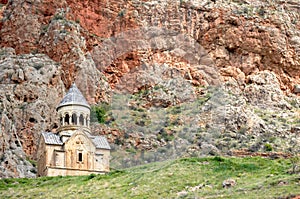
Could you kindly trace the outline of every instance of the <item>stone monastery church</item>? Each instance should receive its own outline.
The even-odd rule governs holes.
[[[92,136],[90,129],[90,107],[84,97],[74,83],[56,109],[60,119],[60,126],[56,133],[48,132],[43,132],[40,137],[38,149],[38,176],[46,176],[85,175],[95,173],[95,174],[109,172],[109,167],[110,147],[106,138],[102,136]]]

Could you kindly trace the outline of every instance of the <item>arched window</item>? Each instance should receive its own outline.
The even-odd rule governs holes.
[[[89,127],[89,115],[87,115],[86,118],[86,126]]]
[[[74,112],[72,115],[72,123],[73,125],[77,125],[77,116]]]
[[[65,125],[68,125],[69,123],[69,119],[70,117],[68,113],[65,115]]]
[[[87,119],[87,127],[90,127],[90,118],[88,114]]]
[[[84,118],[82,114],[81,113],[79,120],[80,125],[82,125],[83,127],[84,123]]]

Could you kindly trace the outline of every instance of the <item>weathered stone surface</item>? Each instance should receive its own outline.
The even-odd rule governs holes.
[[[111,88],[105,76],[97,69],[95,64],[89,53],[88,52],[86,56],[81,56],[79,60],[77,61],[76,66],[77,70],[76,72],[75,81],[78,86],[78,87],[82,92],[90,104],[94,104],[100,102],[109,102],[110,100],[110,96]]]
[[[0,155],[1,159],[0,164],[0,178],[17,177],[35,177],[37,171],[35,167],[33,167],[31,163],[26,160],[26,154],[24,153],[20,138],[17,133],[16,127],[9,117],[9,113],[1,108],[1,118],[0,134],[1,132],[0,140],[1,148]]]
[[[56,123],[55,108],[58,103],[60,97],[64,91],[64,87],[60,75],[59,66],[45,55],[33,55],[31,54],[18,56],[14,54],[13,50],[3,48],[5,49],[1,49],[0,66],[0,85],[1,87],[0,92],[1,112],[6,119],[1,125],[3,135],[10,135],[12,124],[14,127],[14,137],[9,138],[12,143],[17,142],[19,149],[17,155],[22,155],[22,161],[25,161],[27,156],[31,158],[35,156],[38,138],[41,131],[49,130],[54,130],[57,128]],[[20,177],[25,175],[20,173],[15,175]],[[51,122],[55,125],[50,126]],[[4,124],[6,123],[10,123],[10,125]],[[12,145],[8,147],[13,147]]]
[[[158,26],[190,35],[206,48],[218,67],[231,66],[240,69],[246,76],[259,70],[271,70],[275,72],[280,81],[281,89],[291,91],[294,83],[298,83],[299,69],[299,46],[297,40],[298,36],[299,15],[293,1],[277,2],[278,7],[269,2],[255,2],[250,5],[245,2],[239,5],[233,2],[208,2],[199,4],[194,1],[170,2],[166,0],[159,3],[152,1],[143,3],[134,1],[111,1],[107,3],[100,1],[91,1],[87,4],[80,1],[58,1],[44,0],[31,2],[25,1],[21,3],[8,3],[4,17],[3,26],[1,30],[2,38],[2,45],[14,47],[18,53],[36,51],[45,52],[55,60],[61,60],[63,55],[66,59],[64,69],[66,77],[65,84],[69,86],[75,75],[77,67],[73,65],[73,61],[66,60],[78,59],[77,51],[90,51],[94,46],[101,45],[102,39],[114,36],[118,33],[138,27],[145,27]],[[19,37],[18,42],[25,46],[21,49],[14,39]],[[288,30],[283,26],[283,22],[288,24]],[[37,10],[32,14],[28,15],[31,10]],[[55,43],[46,41],[55,39]],[[264,13],[259,9],[264,6]],[[81,44],[84,37],[86,44]],[[79,31],[78,26],[83,27]],[[27,23],[22,23],[23,19]]]
[[[294,85],[294,89],[293,92],[297,94],[300,93],[300,85],[299,84],[295,84],[297,85]]]
[[[271,105],[279,107],[287,107],[289,106],[285,100],[284,99],[284,94],[282,90],[280,88],[280,84],[276,76],[273,72],[263,71],[264,72],[260,72],[253,75],[248,76],[248,80],[249,85],[246,86],[244,90],[245,94],[247,98],[248,102],[254,105],[269,106]]]

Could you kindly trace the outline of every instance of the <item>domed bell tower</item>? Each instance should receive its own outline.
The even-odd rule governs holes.
[[[74,82],[68,92],[57,107],[56,109],[60,120],[60,126],[57,131],[63,142],[64,142],[69,138],[70,138],[75,131],[79,129],[89,134],[90,134],[90,107],[82,94],[75,84]]]

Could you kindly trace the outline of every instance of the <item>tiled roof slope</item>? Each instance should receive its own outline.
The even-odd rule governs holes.
[[[90,138],[97,149],[106,149],[110,150],[111,149],[109,144],[106,138],[102,136],[90,136]],[[44,138],[46,144],[55,145],[62,145],[65,143],[63,143],[58,135],[50,132],[43,132],[42,135]]]
[[[61,141],[59,136],[53,133],[49,132],[43,132],[42,135],[44,138],[46,144],[57,145],[63,145],[62,141]]]
[[[111,149],[109,144],[106,138],[102,136],[95,136],[91,137],[92,140],[95,145],[96,148],[99,149],[106,149],[110,150]]]

